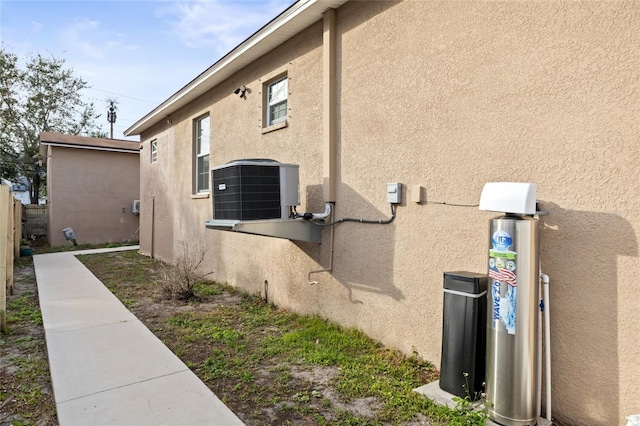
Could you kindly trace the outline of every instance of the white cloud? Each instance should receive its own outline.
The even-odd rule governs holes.
[[[123,45],[124,34],[115,32],[102,26],[100,21],[86,18],[78,18],[59,33],[59,39],[61,43],[67,51],[91,58],[98,59],[102,59],[108,57],[110,53],[122,47]]]
[[[41,22],[35,21],[31,21],[31,28],[33,33],[37,33],[38,32],[43,28],[43,24]]]
[[[158,13],[159,17],[167,18],[174,34],[186,47],[195,48],[213,46],[220,57],[228,52],[282,11],[294,1],[292,0],[256,1],[234,1],[207,0],[203,1],[186,1],[171,3],[160,9]]]

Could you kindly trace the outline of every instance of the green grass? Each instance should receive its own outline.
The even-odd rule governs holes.
[[[42,325],[42,316],[38,304],[33,302],[34,296],[32,292],[27,292],[18,298],[11,301],[7,304],[7,324],[15,324],[24,321],[28,321],[36,325]]]
[[[299,316],[265,304],[259,298],[245,295],[239,308],[226,307],[209,312],[193,312],[172,317],[166,322],[181,333],[182,339],[187,342],[207,340],[214,347],[210,356],[193,368],[201,373],[205,381],[228,379],[236,382],[232,392],[244,392],[246,398],[264,405],[273,404],[273,397],[283,400],[289,396],[293,403],[290,408],[304,416],[313,415],[318,425],[327,423],[319,413],[314,413],[308,402],[315,398],[312,392],[298,392],[292,395],[286,395],[287,384],[291,379],[291,373],[285,368],[274,372],[274,388],[270,389],[271,399],[267,400],[259,395],[260,391],[252,386],[256,376],[250,371],[265,362],[276,365],[287,363],[301,365],[337,366],[340,372],[336,380],[335,387],[345,400],[368,397],[374,397],[382,403],[375,419],[362,419],[347,411],[337,413],[339,421],[333,419],[332,424],[372,425],[383,424],[401,424],[410,420],[420,413],[438,422],[454,425],[484,424],[485,414],[461,409],[451,410],[437,404],[412,390],[425,383],[424,378],[434,373],[433,366],[414,355],[408,357],[397,351],[385,348],[358,330],[345,328],[318,317]],[[280,331],[267,336],[256,328],[277,325]]]
[[[33,260],[32,256],[26,256],[24,257],[14,257],[14,271],[20,269],[27,267],[32,266],[33,262]]]
[[[48,365],[47,360],[41,357],[36,353],[12,358],[10,360],[13,364],[18,366],[19,370],[15,376],[19,379],[25,379],[28,381],[34,381],[37,377],[48,374]]]
[[[486,413],[467,410],[463,404],[453,410],[437,404],[413,389],[438,378],[434,367],[416,354],[409,356],[383,346],[356,329],[343,327],[316,316],[301,316],[266,303],[260,297],[241,293],[227,285],[204,281],[195,285],[195,292],[207,305],[207,309],[200,309],[197,301],[191,303],[193,309],[180,309],[152,327],[155,333],[226,403],[233,407],[249,408],[250,420],[259,423],[267,410],[277,409],[285,417],[278,424],[295,424],[302,421],[306,424],[327,425],[401,425],[421,415],[438,425],[482,425],[486,419]],[[127,304],[135,303],[130,289],[153,291],[153,275],[158,266],[156,262],[131,251],[83,256],[81,260]],[[332,404],[331,399],[294,374],[294,368],[298,371],[332,371],[331,383],[325,384],[335,392],[343,405],[360,398],[370,398],[376,401],[372,416],[366,417]],[[286,413],[299,420],[286,420]]]
[[[224,289],[220,286],[208,281],[206,282],[200,282],[195,285],[194,289],[195,293],[204,296],[213,296],[220,295],[224,293]]]
[[[77,258],[91,269],[94,273],[99,274],[102,278],[101,280],[106,287],[112,290],[117,285],[125,282],[134,287],[144,287],[153,284],[153,278],[150,274],[151,271],[155,271],[158,262],[154,260],[140,255],[134,250],[127,250],[127,251],[89,255],[78,255]],[[120,262],[112,262],[116,257]],[[121,264],[124,259],[125,267]]]
[[[229,346],[238,346],[245,338],[242,334],[235,329],[215,324],[205,319],[197,319],[197,315],[187,314],[183,316],[171,318],[168,324],[187,330],[183,337],[187,342],[191,342],[206,339],[210,339],[217,342],[221,342]]]
[[[11,297],[7,304],[7,331],[2,338],[2,345],[10,349],[10,354],[5,357],[3,364],[8,367],[3,373],[7,375],[4,379],[0,394],[0,400],[4,406],[3,413],[13,416],[12,425],[35,425],[43,419],[55,419],[55,405],[50,392],[49,369],[44,338],[42,331],[42,317],[36,292],[35,278],[30,274],[21,274],[16,281],[16,287],[20,288],[20,293]],[[30,267],[32,263],[32,257],[16,259],[16,271]]]

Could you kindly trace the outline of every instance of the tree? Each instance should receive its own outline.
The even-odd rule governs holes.
[[[85,103],[80,96],[80,91],[88,87],[86,81],[75,75],[72,69],[66,68],[64,59],[38,55],[27,58],[24,68],[20,68],[17,55],[9,52],[2,46],[0,50],[0,169],[3,178],[12,179],[23,176],[30,182],[31,203],[37,204],[39,200],[40,190],[46,183],[46,161],[38,162],[36,158],[39,151],[40,132],[51,132],[78,135],[90,135],[98,129],[94,122],[95,110],[93,103]]]
[[[109,133],[105,131],[97,130],[96,130],[88,133],[88,136],[93,138],[97,138],[108,139],[109,137]]]

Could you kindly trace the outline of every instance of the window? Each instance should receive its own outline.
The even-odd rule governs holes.
[[[195,192],[198,193],[209,192],[209,165],[210,143],[210,118],[208,115],[195,120],[195,139],[194,143],[195,161]]]
[[[150,162],[153,163],[157,161],[157,155],[158,149],[157,140],[153,140],[151,143],[151,155]]]
[[[286,120],[287,116],[288,81],[287,75],[268,84],[266,104],[267,112],[266,122],[268,126],[282,122]]]

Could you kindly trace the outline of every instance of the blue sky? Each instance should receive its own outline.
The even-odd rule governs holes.
[[[255,0],[251,1],[229,0],[177,1],[87,0],[81,1],[31,0],[0,0],[0,38],[4,48],[23,58],[37,54],[50,55],[60,58],[92,87],[83,92],[84,99],[94,102],[97,112],[103,115],[96,120],[104,132],[110,130],[106,119],[107,97],[118,101],[118,118],[114,128],[114,138],[124,138],[123,131],[206,69],[294,2],[294,0]]]

